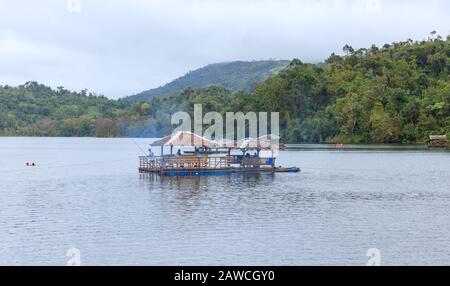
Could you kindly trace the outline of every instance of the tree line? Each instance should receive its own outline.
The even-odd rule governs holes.
[[[281,136],[287,142],[388,143],[424,143],[430,134],[450,134],[450,82],[449,78],[450,60],[449,35],[444,39],[433,32],[428,39],[421,41],[406,40],[378,47],[374,45],[368,48],[355,49],[347,44],[343,49],[344,55],[331,54],[323,64],[308,64],[295,59],[278,74],[257,85],[254,92],[231,92],[217,85],[201,88],[186,88],[181,92],[136,103],[122,100],[113,100],[86,91],[72,92],[61,87],[55,90],[32,81],[19,87],[0,86],[0,135],[52,136],[88,136],[111,137],[122,136],[151,137],[162,136],[171,132],[170,117],[174,112],[181,111],[193,112],[194,103],[202,103],[204,111],[216,111],[221,113],[243,111],[280,111]]]

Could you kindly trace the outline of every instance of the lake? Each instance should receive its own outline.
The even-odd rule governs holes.
[[[186,177],[160,177],[137,173],[138,157],[143,154],[137,144],[145,151],[152,140],[148,139],[45,138],[0,138],[0,265],[65,265],[68,260],[66,253],[69,248],[76,248],[81,252],[81,265],[366,265],[368,248],[379,248],[382,265],[450,265],[450,152],[408,149],[334,150],[311,148],[281,152],[277,165],[302,167],[302,172],[253,175],[235,174],[224,176]],[[26,162],[35,162],[37,167],[25,167]]]

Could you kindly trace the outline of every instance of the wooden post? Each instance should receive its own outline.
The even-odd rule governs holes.
[[[164,147],[165,146],[161,145],[161,168],[163,168],[165,164],[164,163]]]
[[[272,167],[273,169],[275,165],[275,161],[273,149],[271,149],[271,153],[272,163]]]

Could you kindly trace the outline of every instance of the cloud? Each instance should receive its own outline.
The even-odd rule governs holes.
[[[14,1],[0,0],[0,84],[20,84],[28,80],[35,80],[46,84],[80,90],[84,88],[116,98],[161,85],[189,71],[208,64],[222,61],[264,59],[272,58],[285,59],[299,58],[304,61],[315,62],[322,61],[332,52],[339,52],[345,44],[362,47],[410,38],[423,40],[433,29],[444,35],[448,34],[450,7],[447,1],[366,0],[318,1],[232,0],[178,0],[151,1],[137,0],[80,0],[79,4],[74,0],[18,0]]]

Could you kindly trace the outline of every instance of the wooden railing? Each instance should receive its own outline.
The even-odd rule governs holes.
[[[175,156],[153,157],[143,156],[139,157],[140,161],[139,169],[143,171],[156,171],[166,169],[214,169],[230,167],[232,162],[232,156],[219,157],[197,156],[187,156]]]

